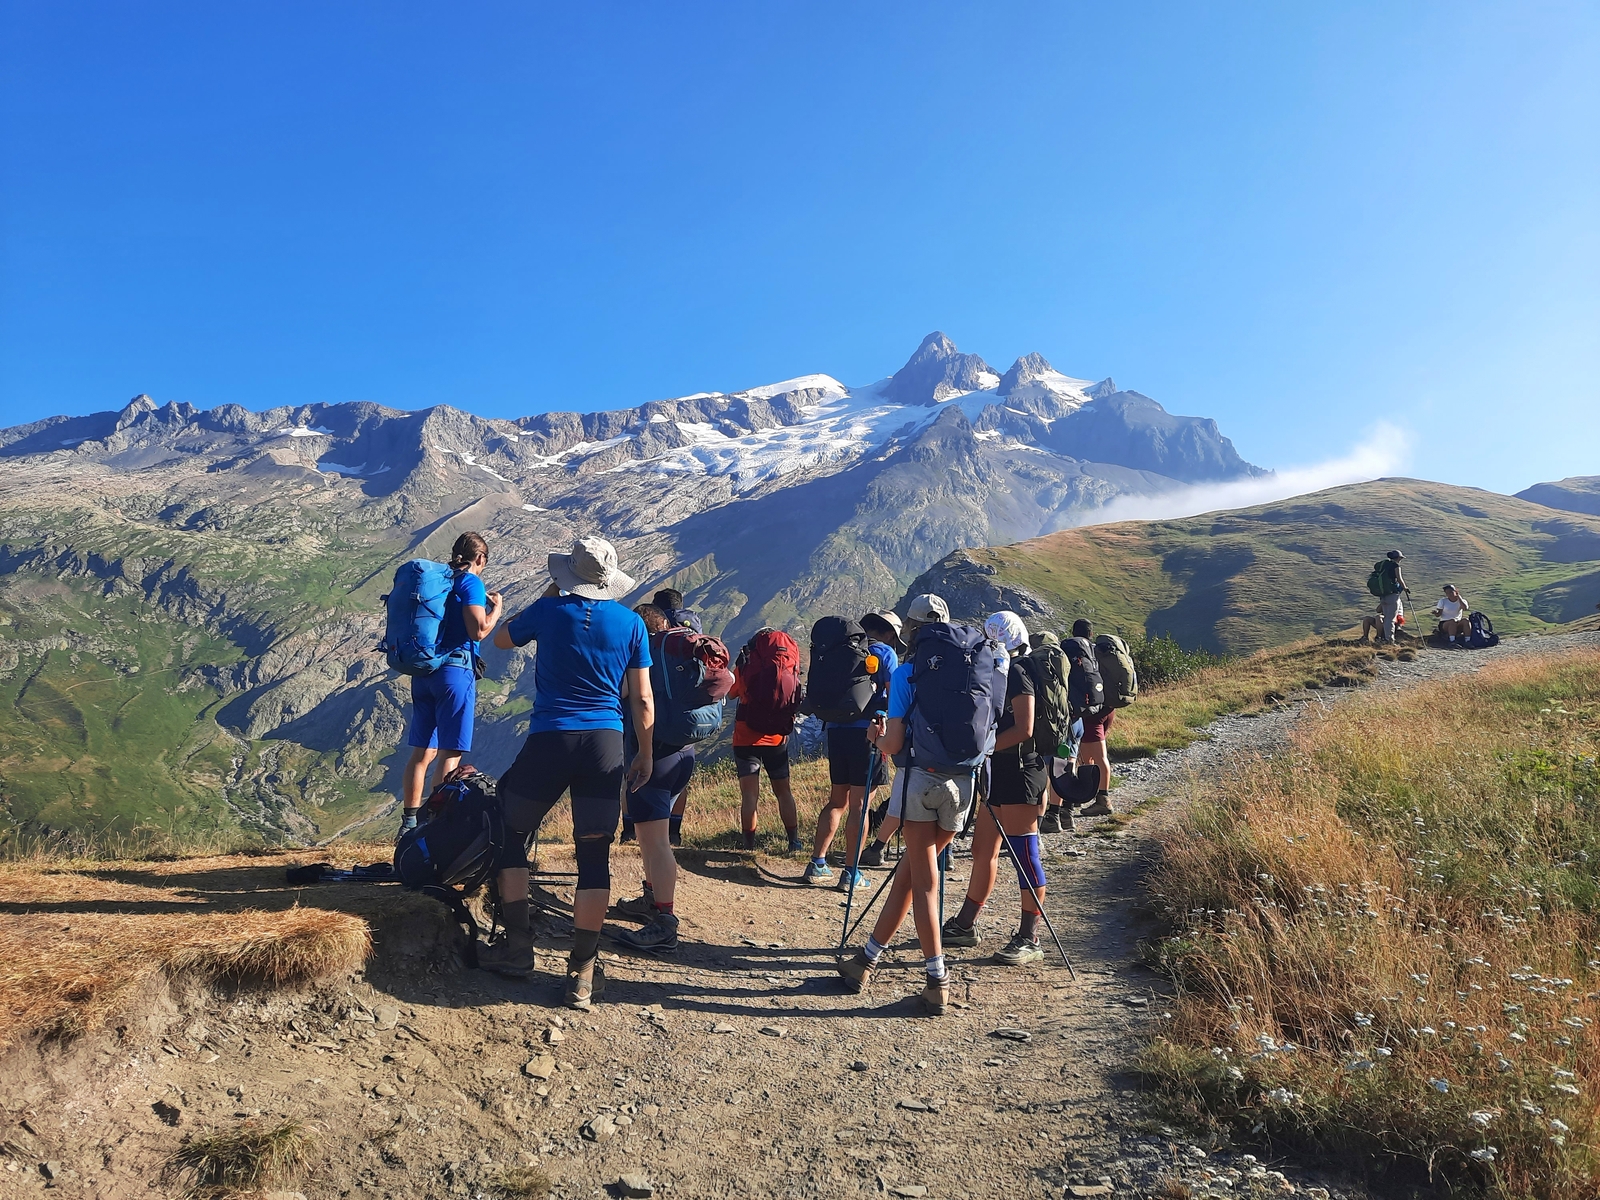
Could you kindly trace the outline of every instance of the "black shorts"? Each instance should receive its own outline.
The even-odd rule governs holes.
[[[827,737],[830,783],[837,786],[866,787],[871,758],[871,746],[867,739],[865,728],[830,726],[826,731]]]
[[[775,782],[787,780],[790,775],[787,738],[782,744],[767,746],[735,746],[733,750],[737,777],[758,776],[764,767],[770,780]]]
[[[620,818],[625,767],[622,731],[603,729],[578,731],[547,731],[530,734],[514,763],[499,780],[498,793],[507,829],[506,847],[509,858],[522,857],[523,862],[502,862],[507,866],[525,865],[526,845],[550,811],[570,789],[574,838],[614,838]]]
[[[653,751],[653,773],[643,786],[626,794],[626,807],[629,820],[636,824],[668,820],[677,797],[688,785],[696,766],[695,747],[691,745],[676,747],[657,744]]]
[[[1015,748],[998,752],[991,757],[988,802],[997,806],[1014,804],[1036,806],[1042,802],[1049,784],[1049,775],[1045,760],[1037,755],[1023,756]]]

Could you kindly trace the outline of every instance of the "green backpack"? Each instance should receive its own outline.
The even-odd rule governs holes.
[[[1386,558],[1376,563],[1368,578],[1367,585],[1369,593],[1378,598],[1397,593],[1401,590],[1396,581],[1395,561]]]
[[[1128,707],[1137,699],[1139,687],[1136,669],[1126,642],[1118,636],[1102,633],[1095,638],[1096,655],[1105,689],[1106,702],[1111,709]]]
[[[1044,644],[1031,651],[1024,659],[1032,675],[1035,687],[1035,712],[1033,737],[1036,753],[1070,757],[1071,730],[1072,720],[1068,687],[1069,662],[1060,644]]]

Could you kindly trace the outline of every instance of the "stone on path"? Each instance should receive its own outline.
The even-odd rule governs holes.
[[[720,1021],[713,1024],[711,1032],[715,1034],[730,1034],[738,1032],[737,1027],[730,1023]]]
[[[609,1114],[601,1114],[592,1118],[580,1127],[580,1135],[585,1139],[592,1142],[603,1142],[615,1136],[617,1129],[615,1122]]]
[[[924,1185],[908,1184],[900,1184],[888,1189],[889,1194],[897,1197],[914,1198],[926,1197],[929,1191]]]
[[[654,1188],[647,1175],[640,1173],[632,1173],[621,1175],[617,1186],[624,1197],[647,1198],[653,1196]]]
[[[1008,1027],[1001,1027],[992,1031],[989,1036],[1017,1042],[1029,1042],[1033,1036],[1029,1031]]]
[[[531,1078],[546,1082],[556,1071],[556,1062],[552,1055],[542,1054],[528,1061],[524,1068],[524,1073]]]
[[[545,1029],[542,1036],[545,1043],[552,1045],[558,1044],[563,1041],[565,1036],[560,1029],[552,1027]]]
[[[759,1032],[764,1035],[776,1038],[781,1038],[785,1036],[786,1030],[785,1026],[773,1025],[765,1025],[760,1028]]]
[[[381,1031],[393,1030],[398,1024],[401,1014],[398,1007],[390,1004],[384,1004],[376,1007],[374,1014],[376,1028]]]
[[[896,1108],[914,1112],[928,1112],[932,1110],[926,1102],[912,1097],[902,1097],[897,1101]]]
[[[1102,1184],[1092,1185],[1069,1185],[1067,1191],[1069,1195],[1079,1200],[1083,1198],[1107,1196],[1113,1194],[1113,1187]]]

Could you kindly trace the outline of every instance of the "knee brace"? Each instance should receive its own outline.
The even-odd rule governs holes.
[[[575,854],[578,877],[576,886],[578,890],[610,890],[609,855],[611,841],[609,837],[578,838],[575,842]]]
[[[1040,836],[1036,834],[1006,835],[1008,844],[1018,871],[1019,886],[1025,893],[1031,885],[1035,889],[1043,888],[1046,884],[1040,849]]]

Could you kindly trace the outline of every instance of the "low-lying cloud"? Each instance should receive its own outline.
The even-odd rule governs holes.
[[[1123,495],[1094,511],[1084,514],[1078,525],[1095,525],[1128,520],[1162,520],[1253,506],[1357,482],[1367,481],[1398,473],[1409,458],[1410,438],[1406,431],[1381,422],[1357,446],[1343,456],[1314,465],[1277,470],[1268,476],[1217,483],[1186,486],[1157,495]]]

